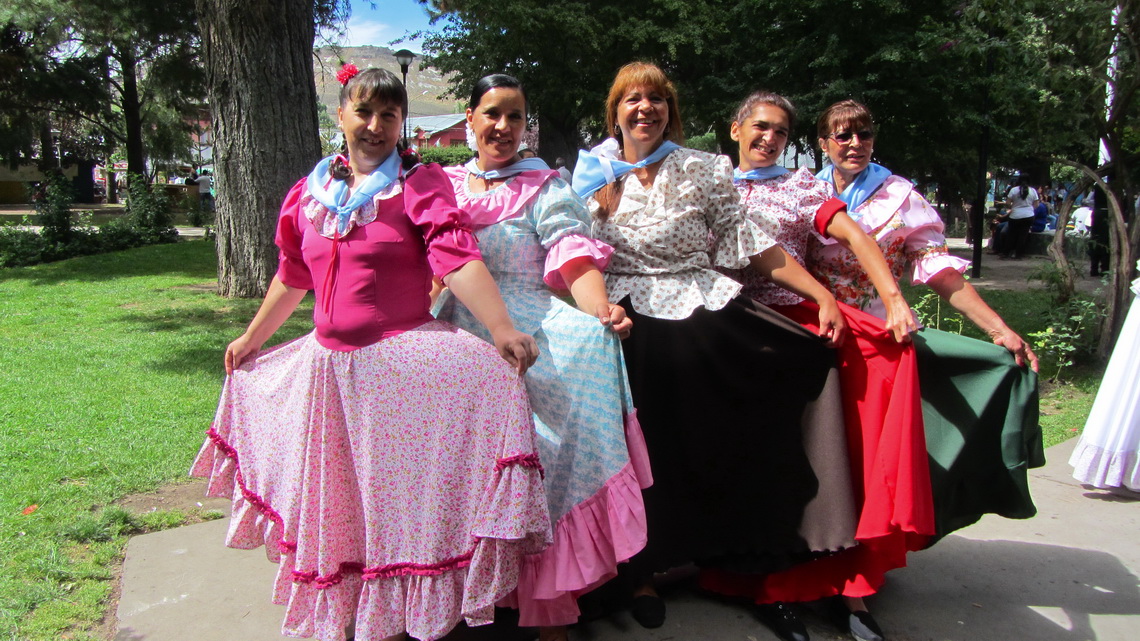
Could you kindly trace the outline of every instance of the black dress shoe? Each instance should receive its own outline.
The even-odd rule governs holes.
[[[811,641],[805,626],[796,614],[787,604],[780,602],[766,604],[757,604],[756,613],[759,619],[777,635],[782,641]]]
[[[849,614],[848,621],[848,628],[851,635],[857,641],[886,641],[882,630],[868,611],[856,611]]]
[[[641,595],[633,598],[631,609],[631,616],[644,628],[650,629],[661,627],[666,619],[666,610],[664,602],[659,596],[649,595]]]

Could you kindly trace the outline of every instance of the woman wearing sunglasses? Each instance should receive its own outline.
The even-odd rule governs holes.
[[[908,273],[913,284],[924,283],[986,333],[994,345],[925,327],[915,334],[928,454],[930,458],[937,538],[977,521],[986,512],[1012,518],[1027,518],[1036,513],[1027,486],[1026,469],[1043,464],[1036,385],[1037,358],[1027,343],[994,312],[962,275],[969,263],[948,253],[940,215],[914,188],[913,183],[870,161],[874,151],[875,131],[870,110],[852,99],[830,105],[817,120],[818,143],[831,161],[816,177],[831,183],[848,208],[848,215],[876,240],[896,280]],[[867,274],[850,251],[832,239],[815,239],[809,252],[808,267],[840,301],[885,318],[885,309]]]
[[[831,238],[849,249],[885,301],[886,321],[841,303],[840,307],[850,331],[847,341],[837,349],[848,448],[832,452],[826,466],[850,466],[858,516],[855,538],[860,544],[786,572],[763,576],[708,570],[701,575],[701,585],[718,593],[752,598],[758,604],[757,615],[784,641],[806,641],[807,629],[785,604],[843,595],[842,627],[861,640],[882,637],[861,598],[878,590],[886,572],[905,565],[908,551],[922,549],[935,529],[919,392],[916,357],[910,334],[917,329],[913,316],[875,241],[844,212],[845,204],[835,199],[833,188],[803,167],[793,173],[778,164],[797,121],[795,108],[784,96],[759,90],[740,103],[730,136],[738,143],[739,163],[733,178],[747,216],[802,264],[812,237]],[[743,293],[813,330],[817,319],[812,305],[755,272],[742,270],[729,273],[744,285]]]

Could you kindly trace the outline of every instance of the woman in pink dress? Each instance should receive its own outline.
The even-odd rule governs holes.
[[[481,261],[466,215],[456,207],[449,180],[438,165],[419,165],[396,149],[408,102],[405,89],[390,71],[345,66],[338,114],[349,156],[324,158],[286,197],[276,230],[281,262],[260,310],[244,334],[228,346],[225,356],[227,379],[217,414],[192,472],[209,478],[209,494],[234,497],[233,515],[226,544],[249,549],[265,543],[268,558],[280,564],[273,600],[286,606],[283,634],[342,641],[347,631],[363,639],[402,639],[408,633],[424,641],[441,638],[462,619],[472,626],[492,621],[494,604],[516,588],[521,558],[550,544],[551,535],[529,407],[520,376],[538,357],[533,338],[515,330],[492,279]],[[431,317],[428,309],[433,275],[442,279],[488,329],[494,346]],[[314,333],[268,350],[258,351],[310,290],[315,290]]]

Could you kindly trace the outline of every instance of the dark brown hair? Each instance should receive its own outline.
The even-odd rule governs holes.
[[[819,139],[824,139],[838,130],[852,131],[867,130],[874,131],[873,117],[868,108],[855,100],[847,99],[830,105],[819,117],[817,121],[817,134]]]
[[[361,71],[347,81],[342,87],[339,94],[339,103],[342,108],[346,107],[350,101],[357,100],[366,102],[377,99],[384,103],[392,103],[400,106],[402,119],[407,119],[409,110],[409,102],[406,89],[394,73],[385,69],[372,67]],[[407,171],[421,162],[418,156],[402,138],[397,143],[396,150],[400,155],[403,168]],[[333,177],[343,180],[352,175],[334,167]]]
[[[744,120],[753,112],[758,105],[763,104],[771,105],[780,109],[786,113],[788,121],[789,136],[794,131],[797,120],[797,113],[795,107],[785,96],[769,91],[759,90],[754,92],[742,101],[738,107],[735,118],[735,122],[742,125]]]

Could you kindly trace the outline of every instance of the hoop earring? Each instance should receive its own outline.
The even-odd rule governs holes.
[[[616,136],[620,135],[620,130],[619,126],[615,124],[613,127],[613,134]]]

